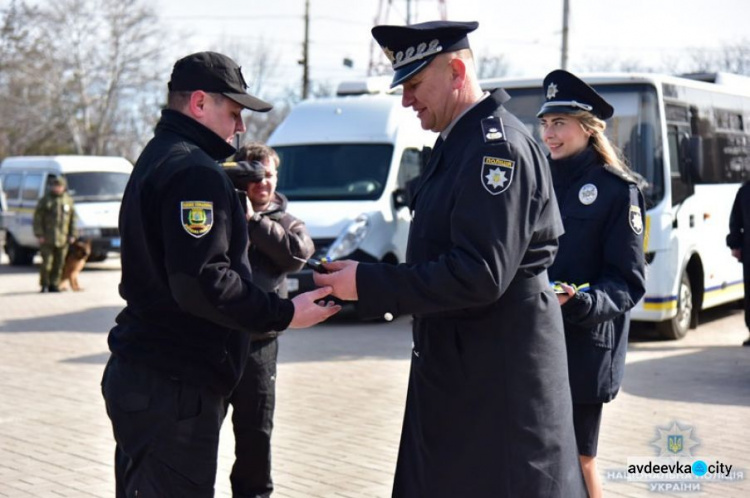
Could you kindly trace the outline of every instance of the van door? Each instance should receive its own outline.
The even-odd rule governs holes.
[[[20,246],[38,248],[38,241],[33,232],[33,217],[38,201],[44,193],[44,173],[25,173],[23,180],[20,195],[20,204],[17,215],[19,222],[15,238]]]
[[[406,257],[406,248],[408,240],[409,228],[411,221],[411,214],[408,207],[407,184],[419,176],[421,169],[422,158],[421,149],[413,147],[404,149],[400,161],[397,179],[397,189],[394,193],[392,201],[392,205],[394,209],[394,220],[396,220],[396,225],[394,235],[394,244],[398,251],[399,262],[404,262]],[[406,205],[402,205],[405,200]]]

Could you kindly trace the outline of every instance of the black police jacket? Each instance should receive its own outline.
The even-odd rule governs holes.
[[[147,145],[135,165],[123,198],[120,217],[122,275],[120,293],[127,303],[109,337],[110,351],[126,360],[140,363],[193,383],[208,385],[222,393],[228,393],[236,384],[244,367],[250,333],[285,329],[293,317],[293,303],[253,286],[247,254],[248,242],[246,219],[231,182],[216,161],[232,154],[235,150],[217,135],[196,121],[176,111],[165,110],[156,128],[154,137]]]
[[[411,224],[406,263],[394,266],[359,263],[357,277],[360,312],[365,316],[414,313],[413,350],[404,422],[393,492],[393,497],[505,497],[538,496],[566,498],[585,496],[574,437],[561,313],[545,270],[551,265],[562,229],[547,162],[523,124],[501,106],[508,96],[500,89],[470,109],[456,123],[445,141],[438,140],[424,174],[412,189],[413,220]]]
[[[565,229],[555,261],[549,271],[550,279],[577,285],[590,284],[590,288],[576,293],[562,308],[565,330],[571,388],[574,402],[581,403],[608,402],[616,396],[622,382],[629,331],[629,311],[645,294],[643,237],[645,206],[636,178],[602,163],[594,150],[588,147],[583,153],[564,160],[550,160],[553,182]]]

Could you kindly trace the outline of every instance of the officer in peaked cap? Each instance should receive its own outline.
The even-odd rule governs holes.
[[[614,399],[622,383],[629,330],[629,311],[645,293],[643,241],[645,205],[637,180],[620,158],[604,133],[606,128],[605,120],[613,115],[613,107],[591,87],[574,75],[563,70],[554,70],[544,80],[542,91],[546,99],[539,112],[543,140],[550,150],[549,161],[555,191],[565,228],[554,263],[548,271],[552,280],[574,285],[559,284],[566,292],[558,295],[563,315],[573,407],[573,417],[578,450],[586,483],[591,496],[601,496],[602,490],[596,466],[598,439],[603,404]],[[587,283],[585,291],[577,287]]]
[[[395,74],[390,87],[397,86],[415,75],[429,64],[438,54],[451,52],[470,48],[467,34],[478,28],[478,22],[463,22],[433,21],[407,26],[395,26],[387,25],[377,26],[372,29],[372,34],[381,47],[392,65]]]
[[[586,83],[574,75],[564,70],[559,69],[551,72],[544,78],[543,87],[545,91],[545,102],[536,117],[549,113],[568,114],[580,111],[586,111],[603,120],[610,118],[614,112],[614,108]]]
[[[402,104],[415,110],[423,128],[441,133],[425,170],[409,194],[413,216],[405,264],[395,265],[338,261],[324,265],[333,273],[313,276],[319,285],[332,285],[337,297],[355,301],[364,318],[413,314],[413,350],[407,400],[393,491],[393,497],[582,497],[585,491],[575,444],[562,321],[557,301],[550,289],[546,268],[552,263],[562,228],[545,157],[523,124],[502,105],[509,97],[502,89],[483,93],[478,80],[467,36],[478,23],[431,22],[407,26],[376,26],[371,32],[393,64],[393,85],[402,85]]]

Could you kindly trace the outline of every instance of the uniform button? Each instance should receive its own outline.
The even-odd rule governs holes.
[[[384,314],[383,317],[386,321],[392,321],[394,317],[393,316],[390,312],[388,312]]]

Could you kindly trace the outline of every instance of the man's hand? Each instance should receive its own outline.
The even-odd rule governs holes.
[[[735,257],[738,261],[742,262],[742,253],[741,249],[737,248],[733,249],[731,249],[731,253],[733,257]]]
[[[323,265],[330,273],[326,274],[318,273],[313,274],[314,283],[319,286],[330,286],[333,288],[332,295],[340,299],[348,301],[358,301],[358,294],[356,286],[356,274],[358,262],[350,260],[344,260],[324,263]]]
[[[332,287],[323,287],[298,295],[291,300],[294,305],[294,315],[288,327],[292,329],[306,328],[321,322],[332,316],[341,310],[341,305],[336,305],[332,302],[323,303],[322,301],[318,303],[316,301],[322,299],[332,293]]]

